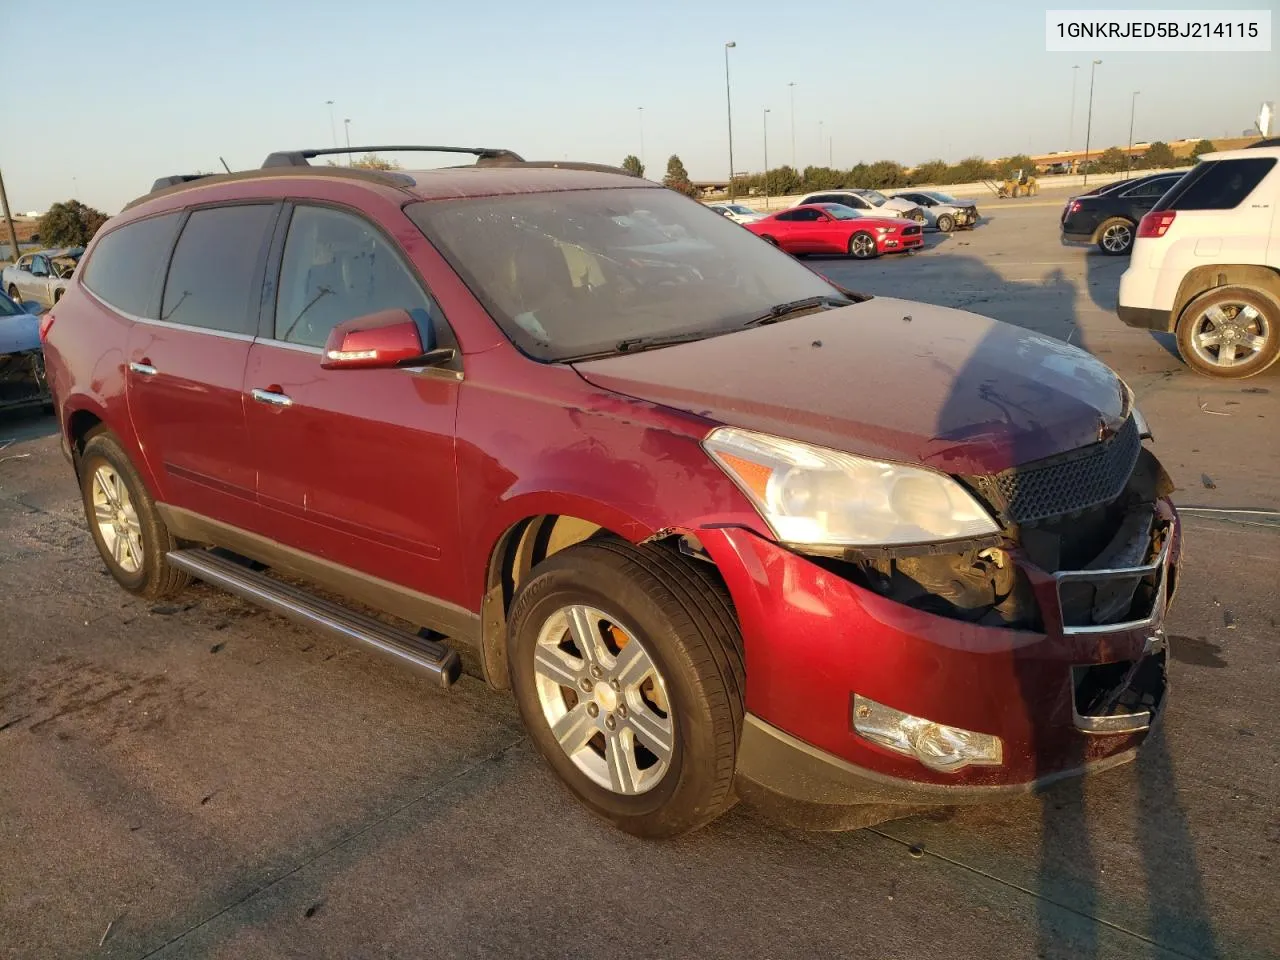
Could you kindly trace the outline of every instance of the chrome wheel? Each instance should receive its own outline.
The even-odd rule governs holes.
[[[855,235],[850,242],[850,251],[855,258],[869,258],[875,255],[876,249],[875,241],[870,235],[861,233]]]
[[[1105,251],[1112,254],[1119,254],[1128,250],[1133,241],[1133,234],[1132,227],[1126,223],[1115,223],[1105,229],[1100,239],[1100,243]]]
[[[141,527],[138,515],[123,479],[111,466],[103,464],[94,472],[91,488],[93,514],[103,543],[112,560],[124,573],[135,574],[142,568],[143,558]]]
[[[534,669],[537,697],[545,720],[558,743],[579,770],[601,787],[621,795],[641,795],[657,785],[670,767],[675,743],[675,726],[663,677],[636,635],[603,611],[586,605],[571,605],[559,609],[542,624],[534,649]]]
[[[1272,334],[1267,318],[1257,309],[1248,303],[1225,301],[1208,307],[1195,319],[1190,338],[1190,344],[1198,359],[1210,366],[1225,368],[1246,364],[1254,360],[1267,346]]]

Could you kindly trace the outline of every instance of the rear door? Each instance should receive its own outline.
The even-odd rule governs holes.
[[[1172,175],[1167,177],[1155,177],[1122,191],[1119,196],[1123,203],[1123,214],[1136,223],[1150,210],[1164,193],[1179,179],[1181,175]]]
[[[153,318],[140,318],[130,332],[127,355],[127,391],[130,413],[148,461],[161,486],[163,498],[173,505],[238,527],[253,528],[256,511],[254,465],[250,453],[242,397],[243,373],[258,322],[267,250],[281,205],[273,201],[195,208],[184,219],[170,260],[158,311]]]
[[[407,221],[379,224],[350,209],[299,202],[277,240],[279,265],[273,313],[250,353],[243,389],[264,533],[276,541],[349,569],[460,605],[462,601],[459,524],[454,453],[454,428],[461,369],[322,370],[322,347],[336,323],[395,307],[412,310],[433,328],[438,346],[457,344],[439,308],[392,235],[422,234]]]

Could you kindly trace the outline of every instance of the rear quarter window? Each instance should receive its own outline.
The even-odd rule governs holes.
[[[1276,164],[1275,158],[1261,157],[1230,160],[1204,161],[1185,176],[1156,206],[1155,210],[1226,210],[1235,208],[1251,193]]]
[[[167,260],[180,219],[180,213],[171,213],[125,224],[102,237],[84,266],[82,282],[95,295],[120,312],[137,317],[155,318],[158,313],[159,290]]]

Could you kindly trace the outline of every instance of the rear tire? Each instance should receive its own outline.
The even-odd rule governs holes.
[[[940,232],[947,233],[951,232],[954,228],[955,224],[954,218],[950,215],[946,214],[942,214],[938,216],[936,224],[937,228]]]
[[[125,451],[115,436],[106,431],[92,435],[77,462],[83,505],[91,534],[108,571],[124,589],[149,599],[158,599],[176,594],[191,581],[187,574],[170,566],[164,556],[179,545],[160,518],[154,502]]]
[[[850,236],[848,251],[850,256],[856,259],[872,259],[879,255],[875,240],[869,232],[859,231]]]
[[[694,830],[728,810],[737,800],[732,788],[743,720],[745,682],[741,638],[730,598],[710,567],[657,544],[636,546],[608,536],[570,546],[535,567],[512,607],[508,636],[510,680],[524,724],[546,761],[585,807],[627,832],[642,837],[671,837]]]
[[[1127,255],[1131,252],[1135,237],[1135,225],[1128,219],[1121,217],[1115,217],[1104,222],[1099,229],[1097,246],[1104,255],[1113,256]]]
[[[21,304],[21,301],[19,297],[19,292],[16,285],[11,285],[8,291],[8,297],[16,303]]]
[[[1180,354],[1189,366],[1201,374],[1217,378],[1242,379],[1256,375],[1271,366],[1280,356],[1280,302],[1266,292],[1243,286],[1224,286],[1209,291],[1192,300],[1181,313],[1176,332]]]

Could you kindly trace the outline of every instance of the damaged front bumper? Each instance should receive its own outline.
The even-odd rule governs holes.
[[[41,350],[37,349],[0,355],[0,410],[19,408],[49,403],[51,399]]]
[[[806,557],[742,529],[706,531],[701,543],[724,574],[742,625],[746,658],[748,718],[738,758],[739,793],[757,802],[780,801],[807,809],[806,825],[851,826],[849,807],[874,803],[880,810],[968,802],[1039,789],[1060,780],[1130,760],[1160,714],[1165,701],[1164,617],[1177,585],[1181,527],[1171,502],[1164,496],[1123,523],[1110,544],[1086,569],[1046,571],[1017,544],[1004,544],[1004,559],[1019,583],[1017,611],[1035,610],[1035,624],[1001,622],[990,613],[980,622],[949,602],[947,614],[911,606],[859,583],[822,558]],[[934,723],[999,737],[1003,749],[1000,763],[939,771],[863,737],[855,730],[852,706],[855,694]]]

